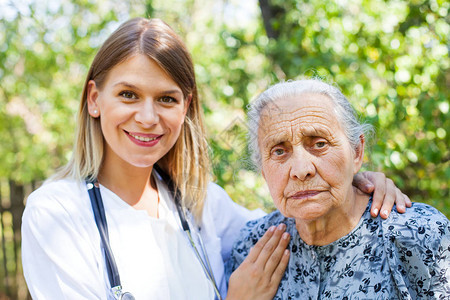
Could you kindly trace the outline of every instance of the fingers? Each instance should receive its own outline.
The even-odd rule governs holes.
[[[247,257],[234,272],[230,276],[227,299],[273,299],[289,261],[289,252],[286,248],[290,240],[290,235],[284,231],[287,229],[285,224],[281,224],[276,227],[272,225],[252,249]]]
[[[375,187],[373,193],[371,211],[371,215],[376,218],[381,210],[380,216],[384,218],[387,218],[392,207],[394,203],[394,199],[393,190],[389,190],[388,185],[388,180],[383,173],[377,172],[370,172],[370,174],[367,174],[369,178]],[[388,208],[390,204],[390,208]]]
[[[395,188],[395,200],[396,208],[399,213],[404,213],[406,210],[406,204],[404,194],[397,188]]]
[[[368,194],[372,193],[374,189],[374,185],[372,183],[366,176],[368,172],[365,172],[361,173],[356,173],[353,179],[353,183],[352,184],[363,192]]]
[[[383,219],[387,219],[390,213],[395,202],[396,194],[396,188],[392,180],[388,178],[386,178],[385,185],[385,190],[384,199],[380,198],[380,201],[382,201],[382,206],[380,210],[380,215]],[[374,196],[375,198],[375,194],[374,192]]]
[[[411,207],[412,203],[408,196],[402,193],[400,189],[397,188],[392,180],[386,177],[386,190],[382,204],[380,211],[380,215],[383,219],[387,219],[395,203],[397,212],[402,213],[406,213],[406,207]],[[371,214],[372,216],[376,217],[376,209],[373,204]],[[375,199],[375,194],[377,189],[375,189],[373,199]],[[380,197],[379,193],[377,196]]]
[[[384,174],[380,172],[371,172],[367,171],[360,174],[359,173],[354,176],[353,185],[360,189],[362,191],[368,193],[373,189],[373,194],[371,212],[372,217],[377,217],[379,213],[383,219],[387,219],[395,203],[396,208],[399,213],[403,213],[406,211],[406,207],[411,207],[412,203],[408,196],[402,193],[400,189],[397,188],[392,180],[388,178],[386,178]],[[364,186],[368,182],[372,183],[372,188],[368,185]]]
[[[405,213],[406,211],[406,207],[410,207],[412,206],[412,202],[411,201],[407,195],[402,193],[401,190],[395,187],[395,203],[397,212],[401,213]]]
[[[258,257],[256,261],[256,263],[265,268],[266,265],[269,259],[273,254],[277,250],[279,250],[280,239],[282,239],[282,236],[286,228],[285,224],[282,223],[277,226],[270,239],[265,244]],[[283,250],[286,249],[287,244],[286,244]]]
[[[289,262],[290,252],[288,249],[284,249],[281,259],[274,272],[273,273],[271,280],[272,284],[274,284],[277,288],[285,272],[285,270]]]
[[[271,226],[255,245],[250,251],[249,254],[246,259],[248,262],[253,263],[257,260],[262,250],[267,242],[269,241],[276,229],[276,227],[275,226]]]
[[[257,259],[255,264],[260,266],[256,269],[260,269],[264,275],[269,285],[275,288],[275,292],[283,276],[289,261],[290,251],[286,249],[289,243],[290,239],[289,233],[285,232],[286,228],[286,224],[279,224],[268,241],[266,242]]]
[[[404,198],[405,198],[405,202],[407,207],[411,207],[412,206],[412,202],[409,197],[405,194],[403,194]]]
[[[281,237],[275,249],[270,256],[266,262],[264,270],[270,274],[274,273],[276,270],[280,265],[280,263],[284,257],[285,252],[286,250],[290,252],[286,249],[289,243],[290,239],[290,237],[289,233],[285,232],[283,233],[282,233]],[[283,271],[284,269],[287,266],[284,266]],[[275,233],[274,236],[272,237],[275,237]]]

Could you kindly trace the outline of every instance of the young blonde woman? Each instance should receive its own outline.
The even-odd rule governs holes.
[[[96,55],[87,76],[79,109],[77,134],[72,158],[61,171],[29,196],[23,217],[22,236],[22,254],[25,277],[33,299],[210,299],[226,297],[227,287],[224,278],[224,263],[228,260],[232,244],[239,230],[248,220],[261,216],[262,212],[251,212],[235,204],[220,187],[210,182],[210,168],[202,114],[197,92],[193,64],[184,43],[168,25],[157,19],[136,18],[123,23],[106,41]],[[247,260],[236,272],[235,278],[245,278],[230,283],[228,299],[244,299],[250,287],[254,293],[249,299],[259,299],[269,291],[276,291],[288,261],[289,253],[285,250],[290,236],[280,227],[269,230],[256,246]],[[374,210],[390,212],[395,198],[402,211],[409,200],[381,173],[368,173],[354,177],[359,186],[367,192],[368,176],[376,186]]]

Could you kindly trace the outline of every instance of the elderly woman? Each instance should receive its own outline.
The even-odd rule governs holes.
[[[370,212],[371,197],[352,186],[353,175],[358,172],[363,162],[365,138],[364,131],[371,126],[359,124],[349,102],[338,89],[318,80],[300,80],[277,84],[260,95],[251,106],[249,114],[250,124],[250,142],[253,147],[254,159],[267,183],[274,202],[278,210],[258,220],[247,223],[233,249],[228,268],[228,275],[241,264],[251,249],[268,228],[284,223],[292,238],[288,247],[291,253],[288,266],[274,299],[408,299],[427,298],[450,299],[450,221],[434,208],[426,204],[416,203],[403,215],[393,211],[387,220],[371,217]]]

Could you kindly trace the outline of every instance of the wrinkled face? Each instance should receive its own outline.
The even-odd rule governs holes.
[[[284,216],[304,220],[314,220],[327,216],[333,208],[341,205],[346,199],[352,195],[352,182],[353,176],[361,167],[363,150],[356,153],[352,150],[349,142],[337,118],[333,108],[333,102],[328,96],[317,94],[307,93],[296,97],[288,98],[267,105],[262,112],[258,133],[258,144],[261,151],[262,163],[262,173],[268,185],[272,197],[276,206]]]
[[[171,149],[179,136],[188,106],[188,102],[184,97],[181,89],[155,62],[143,55],[138,54],[117,65],[110,70],[102,87],[98,88],[93,80],[89,82],[88,107],[90,115],[94,117],[100,117],[102,131],[106,142],[105,159],[104,163],[122,164],[138,167],[151,167]]]

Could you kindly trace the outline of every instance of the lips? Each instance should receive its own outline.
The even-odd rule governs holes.
[[[124,131],[130,139],[131,141],[140,146],[151,147],[157,144],[162,137],[164,135],[152,134],[147,134],[134,132],[130,132]]]
[[[149,137],[137,135],[129,133],[129,135],[136,139],[140,141],[147,142],[155,140],[158,137]]]
[[[311,198],[321,193],[323,191],[317,190],[306,190],[304,191],[300,191],[295,193],[288,197],[292,199],[298,199],[296,200]]]

